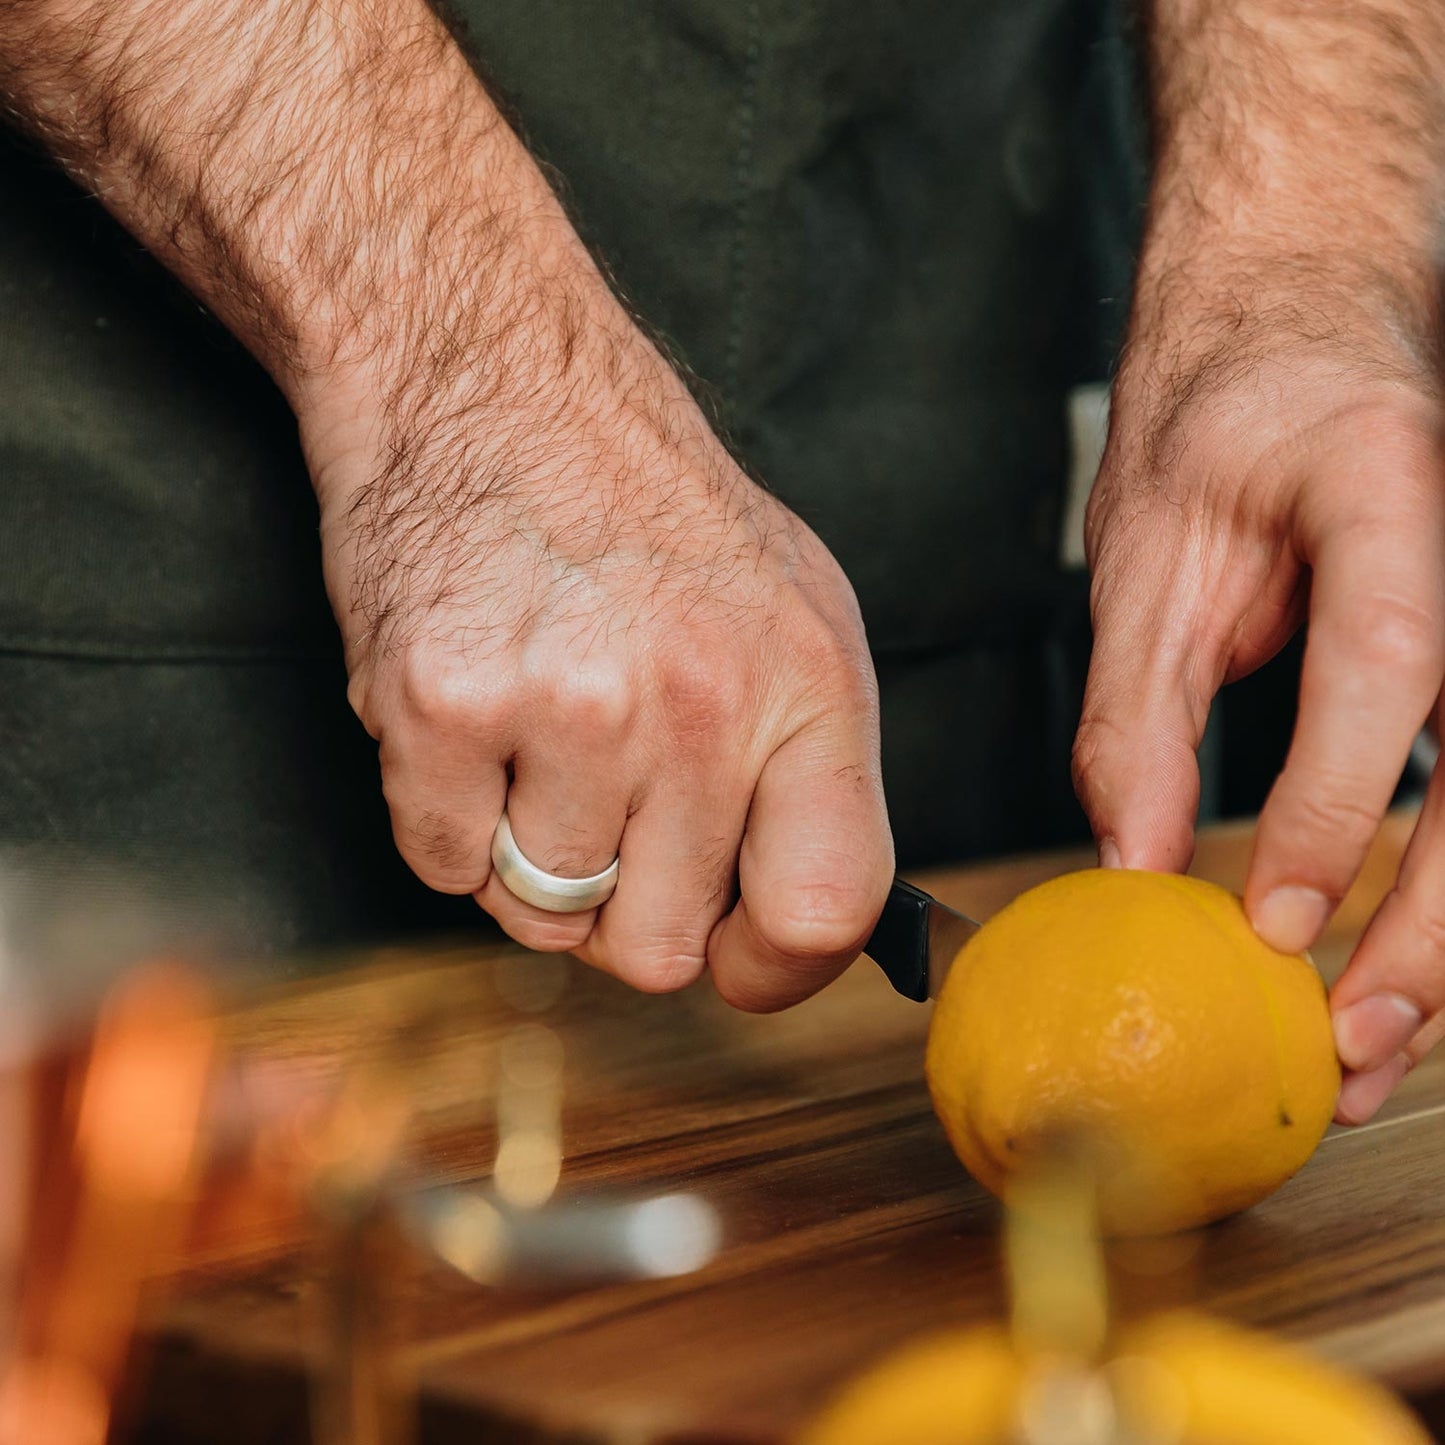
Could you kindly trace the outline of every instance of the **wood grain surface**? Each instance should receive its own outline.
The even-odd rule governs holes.
[[[396,1354],[418,1391],[421,1439],[781,1442],[847,1375],[909,1336],[939,1325],[997,1316],[1002,1306],[994,1205],[954,1160],[931,1113],[920,1075],[928,1009],[899,999],[866,961],[831,989],[789,1013],[759,1019],[731,1012],[703,985],[677,997],[642,997],[576,965],[546,1020],[566,1047],[565,1157],[560,1197],[690,1191],[710,1202],[723,1224],[718,1256],[692,1276],[570,1289],[488,1290],[413,1252],[383,1283]],[[1310,1164],[1271,1199],[1240,1217],[1187,1237],[1116,1249],[1112,1271],[1123,1308],[1182,1298],[1290,1337],[1420,1395],[1445,1387],[1445,1061],[1437,1056],[1418,1069],[1370,1127],[1331,1131]],[[536,962],[506,947],[381,956],[350,972],[276,990],[234,1012],[231,1034],[247,1055],[320,1076],[376,1056],[398,1017],[412,1020],[409,1094],[416,1112],[405,1167],[418,1185],[485,1180],[496,1144],[488,1100],[497,1041],[518,1023],[515,985]],[[269,1220],[210,1219],[154,1315],[141,1438],[163,1441],[304,1440],[306,1372],[325,1362],[315,1326],[318,1254],[306,1220],[279,1214]],[[1090,860],[1054,855],[944,872],[918,880],[949,902],[985,917],[1027,885]],[[1411,820],[1395,817],[1317,957],[1334,974],[1390,881]],[[1228,826],[1203,838],[1195,871],[1238,887],[1248,859],[1249,830]]]

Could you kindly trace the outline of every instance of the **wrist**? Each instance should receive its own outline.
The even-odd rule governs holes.
[[[551,238],[535,224],[523,235],[514,235],[481,282],[436,264],[421,286],[364,315],[350,316],[340,333],[320,336],[308,361],[283,384],[295,410],[315,489],[324,508],[348,508],[362,488],[402,485],[410,475],[453,493],[464,486],[477,498],[493,483],[512,485],[547,468],[531,464],[533,454],[563,433],[562,410],[588,405],[604,381],[636,369],[634,346],[644,346],[574,234]]]
[[[1155,149],[1147,231],[1138,278],[1139,330],[1163,336],[1201,330],[1219,342],[1230,325],[1320,345],[1331,331],[1361,348],[1432,355],[1438,328],[1445,176],[1445,20],[1434,0],[1367,0],[1348,6],[1285,3],[1281,0],[1155,0],[1151,35]]]
[[[1439,319],[1435,291],[1407,269],[1337,246],[1322,246],[1313,251],[1285,250],[1234,236],[1228,246],[1154,234],[1139,269],[1127,343],[1115,384],[1111,440],[1148,471],[1180,462],[1184,452],[1202,444],[1207,456],[1263,454],[1346,413],[1375,416],[1387,432],[1400,423],[1434,428],[1440,415]]]
[[[1173,368],[1182,372],[1235,355],[1308,350],[1366,367],[1379,366],[1416,378],[1433,377],[1437,373],[1440,321],[1439,277],[1433,265],[1419,258],[1387,257],[1332,243],[1280,245],[1272,238],[1236,234],[1216,242],[1196,231],[1185,234],[1153,227],[1137,270],[1130,346],[1173,355]]]

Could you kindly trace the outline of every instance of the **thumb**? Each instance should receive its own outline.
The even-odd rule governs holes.
[[[718,924],[709,943],[709,966],[720,995],[737,1007],[764,1012],[797,1002],[823,986],[855,958],[875,924],[893,876],[893,854],[872,727],[843,720],[841,727],[828,723],[795,736],[773,754],[758,781],[739,858],[740,897],[732,913]]]

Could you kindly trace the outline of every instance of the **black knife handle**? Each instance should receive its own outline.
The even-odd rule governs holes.
[[[929,910],[932,901],[929,896],[900,878],[895,878],[876,926],[863,950],[880,968],[898,993],[917,1002],[926,1001],[929,995]]]

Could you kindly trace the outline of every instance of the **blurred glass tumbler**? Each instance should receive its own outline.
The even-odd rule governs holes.
[[[197,967],[181,959],[213,951],[212,929],[197,901],[155,900],[140,884],[115,872],[34,853],[0,859],[0,1309],[0,1440],[39,1445],[98,1445],[107,1437],[146,1282],[174,1258],[184,1233],[199,1155],[203,1110],[217,1047],[217,1021],[210,989]]]

